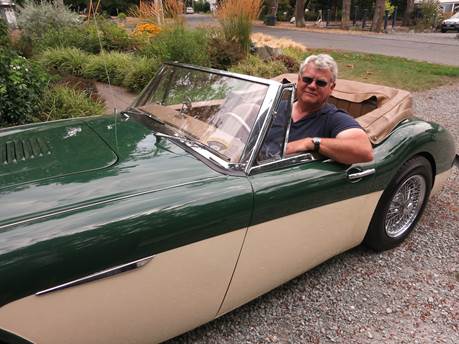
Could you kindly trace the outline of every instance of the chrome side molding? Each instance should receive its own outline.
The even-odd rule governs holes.
[[[116,275],[117,274],[133,270],[142,267],[151,261],[154,257],[154,255],[147,257],[128,263],[111,268],[89,275],[57,286],[44,290],[37,292],[35,295],[39,296],[47,294],[52,292],[61,290],[79,285],[101,279]]]

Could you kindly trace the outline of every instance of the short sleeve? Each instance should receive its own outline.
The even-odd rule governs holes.
[[[362,129],[359,123],[351,116],[345,112],[340,110],[335,111],[329,118],[330,122],[328,124],[331,130],[330,137],[334,138],[341,132],[348,129],[357,128]]]

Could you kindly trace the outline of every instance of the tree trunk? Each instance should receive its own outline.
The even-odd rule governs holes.
[[[272,0],[271,3],[271,15],[276,16],[277,16],[278,4],[278,0]]]
[[[341,24],[341,28],[346,30],[350,28],[350,22],[351,24],[350,18],[351,4],[351,0],[343,0],[342,5],[342,13]]]
[[[407,3],[406,8],[404,13],[402,25],[404,26],[408,26],[411,25],[411,16],[414,10],[414,0],[407,0]]]
[[[296,0],[295,13],[295,19],[296,27],[305,27],[304,14],[304,1],[306,0]]]
[[[372,22],[371,31],[376,32],[381,32],[383,28],[383,24],[385,8],[385,0],[376,0],[376,2],[374,14]]]

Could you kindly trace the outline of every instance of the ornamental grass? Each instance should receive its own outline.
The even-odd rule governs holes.
[[[164,16],[163,14],[162,3],[161,1],[144,1],[140,0],[140,1],[138,6],[133,6],[130,10],[129,8],[128,14],[133,17],[144,18],[157,18],[157,23],[162,24]]]
[[[248,52],[250,45],[250,35],[252,28],[252,21],[258,18],[260,14],[263,1],[261,0],[223,0],[220,5],[216,13],[216,15],[222,26],[225,37],[228,40],[233,40],[239,43],[244,52]]]

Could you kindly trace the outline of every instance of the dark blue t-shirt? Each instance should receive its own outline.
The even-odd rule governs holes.
[[[325,103],[320,110],[308,115],[296,122],[291,122],[288,142],[310,137],[334,138],[342,131],[353,128],[361,128],[357,121],[351,116],[342,110],[338,109],[333,104]],[[287,123],[289,119],[284,116],[290,116],[289,110],[287,111],[289,103],[283,102],[280,105],[264,144],[261,151],[261,155],[262,160],[280,157]]]
[[[335,138],[342,131],[353,128],[361,128],[357,121],[351,116],[342,110],[336,108],[333,104],[325,103],[319,111],[310,114],[296,122],[292,121],[289,134],[289,141],[293,141],[307,137]]]

